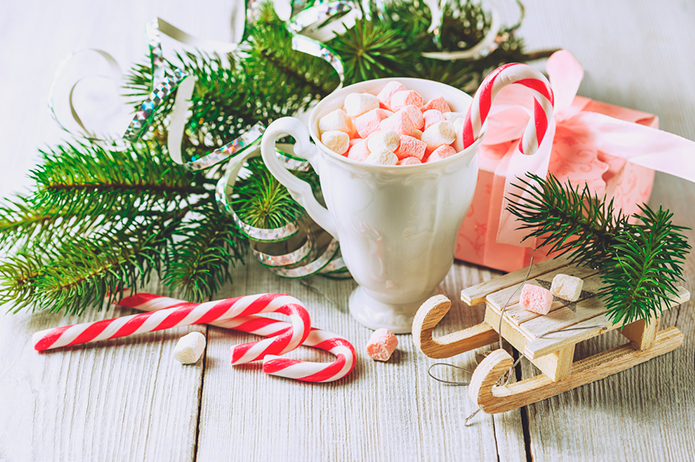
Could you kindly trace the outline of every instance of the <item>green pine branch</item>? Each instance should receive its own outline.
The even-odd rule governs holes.
[[[677,295],[675,283],[683,278],[683,265],[691,247],[682,233],[686,228],[672,224],[673,213],[660,207],[656,212],[645,204],[640,207],[641,213],[627,217],[614,208],[613,202],[592,194],[587,185],[582,188],[572,186],[569,181],[564,184],[551,174],[545,179],[533,174],[528,174],[513,186],[520,192],[510,194],[510,204],[507,209],[521,222],[520,229],[529,231],[525,239],[538,239],[538,247],[548,249],[548,253],[569,254],[572,262],[601,269],[605,289],[599,296],[604,300],[612,322],[623,326],[639,319],[647,320],[662,313],[663,309],[669,306],[669,299]]]

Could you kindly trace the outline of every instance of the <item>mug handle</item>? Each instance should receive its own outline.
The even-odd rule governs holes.
[[[307,159],[317,173],[319,173],[316,162],[318,154],[317,146],[311,144],[309,130],[299,119],[292,117],[283,117],[272,122],[265,131],[261,143],[261,151],[264,162],[268,169],[277,180],[287,188],[291,195],[307,212],[314,221],[336,239],[338,239],[335,221],[326,208],[317,201],[309,184],[290,173],[278,158],[275,148],[276,140],[289,134],[295,139],[294,152],[299,157]]]

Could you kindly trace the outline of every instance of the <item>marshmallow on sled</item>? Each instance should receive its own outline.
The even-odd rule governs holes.
[[[321,136],[321,141],[325,146],[338,154],[342,155],[346,153],[349,149],[350,139],[347,133],[341,131],[333,130],[324,132]]]
[[[522,289],[520,299],[521,308],[538,314],[545,315],[549,313],[553,300],[553,294],[548,290],[542,287],[530,284],[525,284]]]
[[[337,109],[320,118],[318,123],[319,129],[321,133],[329,131],[342,131],[350,136],[354,135],[355,130],[352,119],[341,109]]]
[[[345,111],[349,117],[357,117],[371,110],[379,108],[379,101],[377,97],[368,93],[351,93],[345,98],[344,105]]]
[[[367,157],[364,162],[379,165],[396,165],[398,161],[398,157],[392,152],[388,151],[371,152],[368,157]]]
[[[174,350],[174,358],[182,364],[195,364],[200,358],[205,348],[206,342],[205,336],[199,332],[192,332],[181,338],[177,343]]]
[[[568,301],[577,301],[581,294],[583,286],[583,279],[563,274],[558,274],[553,278],[550,291],[554,295]]]
[[[384,328],[381,328],[374,331],[370,338],[370,339],[366,346],[366,352],[372,359],[380,361],[387,361],[397,346],[398,345],[398,341],[395,335],[391,332]]]
[[[446,120],[442,122],[438,122],[432,125],[423,132],[421,140],[426,143],[428,151],[433,151],[442,145],[449,145],[456,140],[456,134],[452,124]]]

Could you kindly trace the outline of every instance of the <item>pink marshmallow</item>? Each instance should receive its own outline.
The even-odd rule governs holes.
[[[381,109],[374,109],[356,118],[355,123],[356,130],[360,137],[364,139],[368,138],[369,135],[380,130],[380,122],[393,114],[392,112]]]
[[[544,315],[549,313],[553,300],[553,296],[550,291],[542,287],[530,284],[525,284],[522,289],[520,299],[520,303],[523,309],[539,314]]]
[[[381,328],[374,331],[370,338],[370,339],[366,346],[366,352],[372,359],[380,361],[387,361],[397,346],[398,345],[398,341],[395,335],[385,328]]]
[[[423,101],[421,96],[416,92],[412,90],[404,90],[394,93],[391,97],[390,103],[389,105],[393,111],[397,111],[409,105],[413,105],[417,107],[421,106]]]
[[[443,97],[439,97],[430,101],[424,106],[422,108],[423,113],[427,111],[432,109],[437,110],[442,113],[452,112],[451,111],[450,107],[446,101]]]
[[[423,115],[424,123],[424,128],[427,129],[432,125],[438,122],[446,121],[446,119],[442,112],[435,109],[424,111]]]
[[[397,132],[398,134],[412,136],[419,139],[422,136],[419,130],[415,127],[410,118],[404,111],[400,111],[383,120],[380,123],[381,130],[392,130]]]
[[[454,148],[449,145],[442,145],[436,149],[431,153],[427,159],[427,163],[447,158],[456,154],[458,152]]]
[[[410,157],[418,158],[417,160],[421,161],[425,153],[426,148],[426,144],[420,140],[411,136],[405,135],[400,135],[400,143],[398,147],[394,152],[400,160]]]
[[[361,141],[363,141],[363,139],[358,136],[355,137],[350,139],[350,147],[354,146],[356,144]]]
[[[361,139],[358,142],[351,146],[346,156],[350,159],[360,161],[365,161],[368,156],[369,156],[370,152],[368,147],[367,140]]]
[[[380,107],[390,110],[391,98],[394,94],[400,91],[406,91],[407,88],[397,81],[390,81],[377,95],[378,100],[379,98],[380,103]]]
[[[421,160],[415,157],[407,157],[403,159],[398,161],[397,165],[415,165],[422,164]]]
[[[406,113],[409,117],[415,128],[422,130],[424,126],[425,122],[423,114],[416,106],[412,105],[408,105],[399,110]]]

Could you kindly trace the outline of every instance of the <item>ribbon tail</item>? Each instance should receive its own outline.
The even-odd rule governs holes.
[[[502,207],[500,214],[500,222],[498,230],[497,239],[497,243],[509,244],[517,246],[521,246],[521,241],[526,235],[526,231],[516,229],[518,226],[517,220],[507,209],[510,199],[510,193],[514,193],[519,194],[520,190],[512,185],[512,183],[518,182],[517,177],[523,177],[527,172],[534,173],[544,179],[547,175],[556,127],[554,119],[549,126],[545,137],[541,145],[535,155],[529,156],[524,155],[517,149],[513,154],[507,170]],[[528,193],[523,191],[522,196],[527,197]]]

